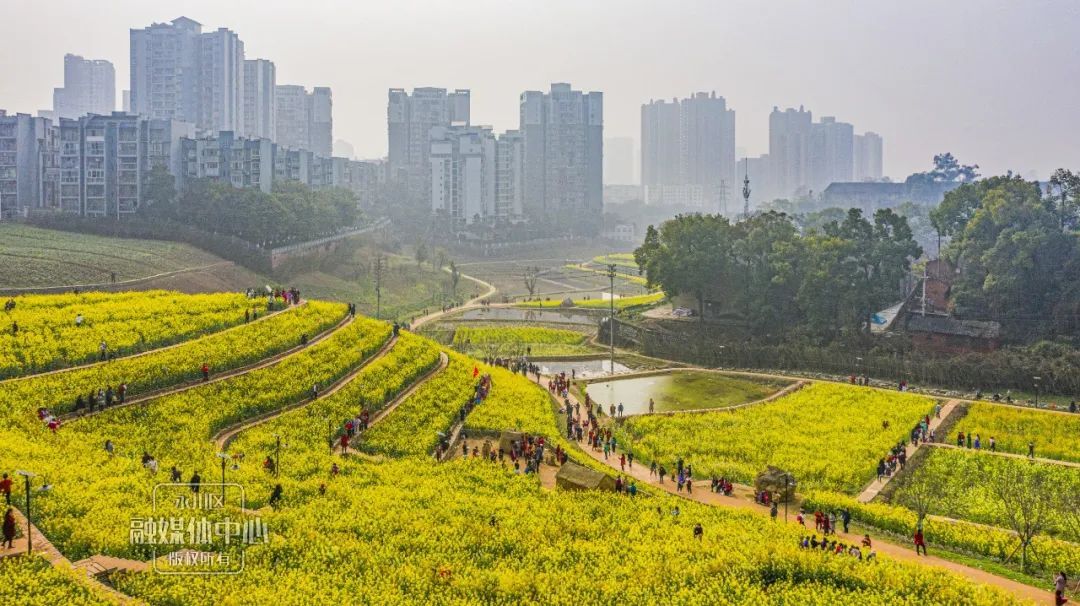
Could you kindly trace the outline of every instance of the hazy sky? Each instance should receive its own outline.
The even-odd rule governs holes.
[[[119,89],[128,88],[128,29],[185,15],[212,29],[225,26],[239,33],[249,58],[267,58],[276,62],[278,83],[331,86],[334,93],[334,136],[351,142],[361,158],[386,154],[386,92],[389,87],[433,86],[472,89],[472,121],[501,130],[518,126],[518,93],[560,81],[605,93],[605,135],[639,137],[640,103],[714,89],[737,111],[737,144],[752,154],[767,152],[767,115],[773,106],[806,106],[816,117],[830,115],[885,137],[885,172],[896,178],[926,168],[934,152],[949,151],[991,173],[1013,170],[1045,178],[1057,166],[1080,169],[1080,8],[1078,0],[808,0],[804,1],[554,0],[227,0],[172,2],[149,0],[0,0],[0,11],[7,25],[0,39],[0,108],[31,113],[51,106],[52,87],[62,85],[62,56],[67,52],[114,61]]]

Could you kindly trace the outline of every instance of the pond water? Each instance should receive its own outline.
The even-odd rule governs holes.
[[[581,324],[592,326],[597,325],[599,316],[578,311],[549,309],[500,308],[491,308],[489,309],[472,309],[466,311],[456,318],[475,321],[491,320],[558,323]]]
[[[592,360],[543,361],[537,363],[541,368],[541,373],[550,375],[565,372],[569,377],[573,369],[575,378],[584,379],[603,377],[610,374],[611,365],[609,360],[596,359]],[[614,366],[616,375],[634,371],[629,367],[616,361]]]
[[[625,415],[642,414],[648,413],[648,402],[651,397],[654,401],[654,412],[664,412],[728,407],[760,399],[777,390],[780,386],[706,372],[675,372],[658,375],[595,382],[588,385],[586,391],[591,398],[601,404],[606,413],[611,404],[623,403]]]

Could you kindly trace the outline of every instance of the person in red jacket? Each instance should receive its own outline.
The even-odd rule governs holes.
[[[201,367],[202,379],[204,382],[208,381],[210,368],[207,362],[204,362]]]
[[[928,555],[924,539],[923,533],[921,528],[917,528],[914,535],[914,543],[916,547],[916,552],[918,556],[920,549],[923,556]]]
[[[0,544],[0,547],[6,546],[9,549],[13,548],[13,542],[16,532],[16,524],[13,509],[8,507],[5,514],[2,527],[3,540]]]
[[[349,437],[347,433],[343,433],[340,439],[340,443],[342,454],[347,454],[348,450],[349,442]]]
[[[12,481],[7,473],[4,473],[0,482],[0,491],[4,496],[6,501],[6,505],[11,505],[11,499]]]

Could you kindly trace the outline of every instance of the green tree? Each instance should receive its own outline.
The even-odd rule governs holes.
[[[727,219],[718,215],[679,215],[663,224],[658,231],[651,228],[647,231],[645,243],[635,251],[635,259],[644,270],[649,286],[659,286],[670,297],[686,294],[690,295],[697,301],[699,314],[703,321],[706,295],[720,298],[731,297],[729,280],[733,258],[732,254],[733,230]]]

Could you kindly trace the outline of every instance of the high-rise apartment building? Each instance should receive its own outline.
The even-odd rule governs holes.
[[[430,135],[431,193],[432,213],[450,219],[459,226],[477,223],[495,217],[496,183],[496,139],[490,128],[466,126],[448,127],[439,126],[432,129]]]
[[[77,118],[87,114],[109,114],[116,109],[116,93],[115,70],[111,62],[104,60],[88,60],[78,55],[68,54],[64,56],[64,87],[54,89],[53,100],[53,109],[55,118]]]
[[[642,106],[642,178],[647,202],[716,209],[720,203],[729,201],[735,188],[735,111],[728,109],[724,98],[713,93],[698,92],[682,100],[653,101]]]
[[[244,60],[244,89],[243,98],[244,108],[243,112],[244,120],[243,134],[248,137],[276,140],[276,70],[273,62],[265,59]]]
[[[646,188],[681,183],[681,172],[680,168],[681,146],[680,140],[682,124],[680,118],[680,105],[676,98],[670,102],[655,100],[641,106],[641,138],[642,142],[641,163],[641,173],[642,183]]]
[[[518,130],[511,130],[499,135],[496,145],[496,161],[495,180],[496,186],[495,213],[497,218],[514,222],[522,219],[524,203],[524,179],[525,169],[524,138]]]
[[[39,209],[55,209],[59,207],[59,135],[48,118],[34,117],[27,114],[8,115],[0,109],[0,218],[8,217]]]
[[[198,128],[209,131],[241,131],[244,125],[244,45],[237,34],[226,28],[220,28],[213,32],[203,33],[200,38],[199,113]]]
[[[332,156],[333,146],[332,95],[330,87],[315,87],[309,97],[310,126],[309,131],[309,149],[320,156],[328,157]]]
[[[470,91],[461,89],[450,92],[443,88],[423,87],[413,89],[411,94],[399,88],[390,89],[388,95],[388,161],[389,175],[392,180],[405,184],[410,197],[417,200],[427,199],[431,194],[430,158],[431,148],[430,134],[433,128],[468,125],[470,121]]]
[[[310,141],[310,128],[308,94],[303,86],[295,85],[276,85],[275,89],[276,103],[276,133],[275,142],[281,147],[296,149],[307,149]]]
[[[606,184],[630,185],[637,182],[634,175],[634,139],[630,137],[611,137],[604,140],[604,179]]]
[[[820,122],[812,124],[807,153],[807,160],[809,173],[806,185],[810,193],[820,193],[833,182],[851,182],[854,165],[854,129],[851,124],[839,122],[833,117],[822,117]]]
[[[133,112],[147,117],[177,120],[197,124],[200,117],[200,78],[202,61],[200,52],[201,24],[186,17],[180,17],[169,23],[156,23],[142,29],[130,29],[130,86],[131,108]]]
[[[869,131],[862,135],[854,135],[854,181],[880,181],[883,177],[883,141],[881,136],[876,133]]]
[[[809,181],[809,170],[808,153],[812,119],[812,113],[801,107],[797,110],[789,108],[782,112],[775,106],[769,118],[769,151],[771,178],[768,189],[773,195],[781,197],[790,197],[800,190],[805,190]]]
[[[333,136],[332,129],[332,91],[326,87],[316,87],[310,94],[303,86],[293,85],[277,85],[276,90],[276,142],[283,147],[308,150],[325,157],[330,157],[332,153]]]
[[[599,92],[584,93],[574,90],[568,83],[553,83],[549,92],[525,91],[520,98],[520,130],[523,140],[525,166],[524,193],[524,214],[539,226],[558,233],[596,234],[600,231],[603,208],[603,95]]]
[[[131,84],[131,111],[149,118],[168,119],[194,123],[200,131],[241,130],[244,125],[244,46],[237,34],[225,28],[203,34],[201,24],[185,17],[180,17],[167,24],[156,23],[142,29],[130,31]]]

